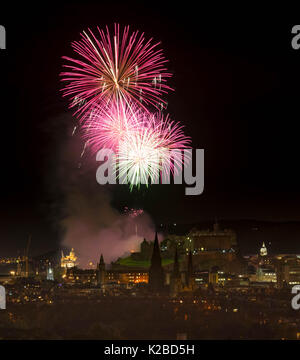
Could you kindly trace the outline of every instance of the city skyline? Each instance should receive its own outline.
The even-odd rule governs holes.
[[[118,2],[26,3],[1,5],[0,39],[1,116],[2,120],[0,214],[0,340],[38,340],[97,340],[98,353],[143,356],[152,353],[150,342],[166,342],[162,348],[170,351],[170,341],[187,351],[186,339],[198,356],[202,351],[201,343],[194,347],[194,342],[201,340],[300,340],[300,191],[298,111],[300,71],[300,29],[295,8],[268,7],[266,14],[261,7],[243,5],[234,12],[226,5],[224,11],[215,5],[210,11],[201,4],[133,1]],[[134,340],[143,340],[137,348],[133,347]],[[131,346],[117,346],[119,341],[125,341]]]

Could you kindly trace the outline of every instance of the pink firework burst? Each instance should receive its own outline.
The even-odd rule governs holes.
[[[185,127],[178,122],[172,121],[168,113],[165,117],[161,111],[159,111],[150,115],[147,122],[145,126],[149,128],[154,132],[157,133],[161,140],[161,146],[168,149],[170,151],[177,149],[181,149],[190,148],[191,138],[185,135],[183,129]]]
[[[120,142],[126,141],[134,136],[138,132],[140,131],[139,127],[143,123],[147,113],[132,103],[129,107],[123,100],[118,102],[113,102],[102,108],[99,106],[95,107],[85,115],[84,123],[82,126],[84,134],[84,138],[89,142],[89,145],[93,152],[97,152],[102,148],[106,148],[114,150],[116,152],[118,151]]]
[[[129,33],[129,26],[125,27],[121,36],[119,24],[115,24],[113,37],[106,26],[106,33],[97,27],[99,35],[98,39],[90,29],[81,35],[81,40],[71,43],[74,50],[82,59],[75,59],[68,57],[62,57],[71,63],[63,66],[69,70],[61,73],[62,79],[66,84],[62,90],[64,95],[70,97],[70,107],[75,107],[74,99],[80,99],[84,104],[74,112],[81,116],[88,109],[98,106],[105,107],[109,103],[121,100],[136,103],[146,109],[146,105],[152,105],[158,108],[164,107],[163,95],[172,89],[166,84],[167,78],[172,77],[165,67],[166,60],[162,52],[158,47],[159,43],[152,43],[152,39],[146,41],[143,33],[135,32]]]

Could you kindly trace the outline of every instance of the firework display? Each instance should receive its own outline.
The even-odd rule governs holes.
[[[144,34],[137,31],[130,34],[128,25],[121,33],[119,24],[115,24],[113,38],[106,26],[106,32],[98,28],[99,38],[90,30],[81,34],[81,40],[71,44],[77,54],[81,56],[80,60],[64,57],[72,64],[64,65],[68,70],[62,73],[62,81],[67,84],[62,89],[64,96],[68,96],[71,100],[70,107],[75,109],[75,115],[79,116],[85,142],[81,157],[88,146],[95,153],[102,149],[112,149],[115,154],[115,171],[118,177],[130,185],[130,189],[141,184],[156,183],[163,174],[175,173],[183,165],[182,150],[190,147],[191,139],[184,135],[183,126],[179,123],[171,120],[169,116],[163,113],[166,103],[162,96],[172,89],[165,83],[171,75],[165,67],[166,60],[158,47],[159,43],[152,43],[152,39],[145,41]],[[75,125],[72,135],[74,134],[78,125]]]
[[[94,152],[98,152],[102,148],[108,148],[118,152],[120,142],[124,141],[135,134],[139,130],[139,125],[143,123],[147,115],[137,106],[133,104],[128,105],[123,101],[117,101],[119,102],[114,102],[104,107],[95,106],[89,113],[82,127],[84,130],[84,136],[89,142],[91,148]]]
[[[168,177],[169,172],[175,174],[182,164],[182,155],[181,150],[189,147],[190,139],[185,136],[180,125],[169,120],[168,115],[165,121],[162,113],[152,114],[146,123],[140,124],[135,132],[128,132],[126,138],[120,142],[117,154],[117,172],[120,178],[124,180],[126,176],[131,188],[143,184],[148,185],[150,179],[151,183],[157,182],[161,176]]]
[[[99,38],[90,30],[81,34],[82,40],[72,43],[73,50],[82,58],[79,60],[63,56],[70,64],[63,65],[68,71],[62,72],[62,80],[68,84],[63,88],[64,96],[69,96],[71,100],[70,108],[75,106],[74,99],[77,98],[86,103],[77,112],[81,117],[85,111],[99,105],[104,107],[109,103],[121,100],[135,102],[146,110],[148,104],[159,108],[163,107],[165,103],[161,96],[172,89],[166,84],[166,79],[172,76],[166,70],[165,65],[167,61],[158,47],[160,43],[152,43],[152,39],[146,41],[143,34],[137,32],[129,33],[129,26],[125,27],[122,36],[120,32],[120,26],[115,24],[113,37],[106,26],[106,32],[98,28]]]

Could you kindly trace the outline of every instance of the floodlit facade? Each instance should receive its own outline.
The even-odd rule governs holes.
[[[76,260],[77,262],[77,258],[76,256],[73,248],[72,248],[70,253],[66,257],[62,251],[61,263],[61,267],[64,268],[71,268],[76,266],[77,265]]]

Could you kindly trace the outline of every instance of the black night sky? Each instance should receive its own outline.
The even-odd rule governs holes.
[[[176,91],[168,95],[168,110],[174,119],[182,121],[186,127],[185,132],[193,138],[193,148],[205,148],[205,190],[201,196],[184,196],[184,186],[171,186],[155,185],[146,190],[130,192],[124,185],[109,189],[114,207],[121,210],[124,206],[142,207],[150,214],[157,224],[169,222],[185,223],[212,220],[216,217],[227,220],[252,219],[267,221],[300,221],[299,204],[300,200],[299,141],[300,52],[291,48],[291,28],[300,21],[293,16],[298,12],[291,8],[289,13],[273,9],[264,12],[258,7],[231,10],[196,8],[193,1],[180,4],[174,2],[99,2],[94,3],[82,2],[77,5],[47,2],[8,6],[1,14],[1,22],[7,30],[7,51],[0,50],[2,139],[1,144],[1,203],[0,254],[13,254],[16,250],[23,251],[28,234],[32,232],[35,249],[43,250],[55,248],[61,239],[60,220],[64,215],[64,196],[56,172],[65,141],[70,141],[70,132],[74,123],[67,107],[69,102],[61,97],[59,74],[62,68],[61,55],[73,55],[70,42],[79,39],[79,33],[89,27],[93,29],[117,22],[145,32],[146,36],[161,41],[166,56],[170,61],[168,66],[174,74],[171,83]],[[77,183],[95,182],[96,162],[91,176],[82,177]],[[70,178],[76,176],[76,160]],[[78,150],[80,154],[82,142],[77,138]],[[94,184],[97,191],[101,185]]]

